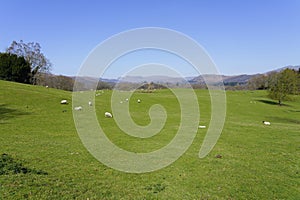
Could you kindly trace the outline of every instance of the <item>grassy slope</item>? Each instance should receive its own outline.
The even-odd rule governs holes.
[[[71,93],[57,90],[40,87],[0,81],[0,153],[6,153],[23,162],[24,166],[48,172],[48,175],[27,174],[7,175],[0,175],[0,199],[70,199],[74,198],[83,199],[228,199],[299,199],[300,169],[299,145],[300,141],[300,97],[284,106],[272,105],[265,97],[265,91],[254,92],[227,92],[227,117],[225,127],[220,139],[210,155],[203,159],[198,159],[198,153],[206,130],[200,129],[192,145],[186,153],[173,164],[159,171],[143,174],[128,174],[113,170],[100,163],[91,156],[83,146],[76,132],[72,116],[72,105],[59,105],[60,99],[68,99],[71,103]],[[140,124],[146,124],[149,120],[146,112],[151,103],[157,101],[161,102],[172,116],[167,122],[167,130],[150,139],[142,140],[123,135],[112,120],[103,118],[103,111],[109,107],[107,103],[111,92],[105,91],[103,95],[96,97],[99,120],[109,138],[115,143],[125,149],[142,152],[149,151],[165,145],[173,137],[178,121],[178,103],[167,90],[151,94],[141,93],[135,94],[134,98],[149,99],[149,103],[143,101],[140,105],[144,105],[142,112],[138,112],[138,104],[132,104],[131,109],[135,121]],[[205,125],[209,122],[209,98],[206,91],[197,91],[201,112],[201,119]],[[271,126],[262,126],[261,120],[271,121]],[[215,154],[222,154],[222,159],[215,158]]]

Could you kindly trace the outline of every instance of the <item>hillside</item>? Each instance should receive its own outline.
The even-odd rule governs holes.
[[[193,143],[185,153],[176,161],[169,166],[155,172],[136,174],[124,173],[105,166],[93,157],[83,145],[75,129],[72,113],[72,100],[71,92],[36,86],[0,81],[0,153],[1,157],[0,162],[0,199],[158,199],[298,199],[300,179],[299,174],[300,157],[299,153],[300,105],[300,96],[295,96],[293,101],[284,102],[284,106],[278,107],[276,103],[268,99],[265,91],[227,91],[227,113],[225,126],[217,144],[209,155],[203,159],[199,159],[198,154],[207,129],[199,129]],[[144,139],[132,137],[124,133],[115,122],[113,118],[105,118],[103,112],[110,111],[110,101],[111,91],[106,90],[97,97],[95,103],[98,120],[107,136],[113,143],[126,150],[134,152],[150,152],[167,145],[174,136],[179,126],[180,118],[180,106],[175,96],[171,91],[164,89],[149,93],[134,93],[130,102],[130,112],[134,121],[140,125],[147,125],[150,121],[148,113],[151,105],[159,103],[164,107],[168,115],[165,127],[161,132],[150,138]],[[210,97],[207,90],[195,90],[199,103],[201,114],[201,124],[208,126],[210,121]],[[67,105],[59,104],[62,99],[66,99],[71,103]],[[262,120],[271,121],[271,126],[264,126]],[[135,103],[137,98],[143,101],[139,104]],[[7,165],[7,158],[10,158],[11,165]],[[88,105],[83,105],[83,110],[88,109]]]

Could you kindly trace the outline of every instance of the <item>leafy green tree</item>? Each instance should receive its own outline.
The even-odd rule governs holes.
[[[31,68],[29,63],[22,57],[17,56],[17,55],[6,53],[0,53],[0,79],[5,80],[18,82],[25,83],[30,83],[31,73]]]
[[[15,54],[19,56],[24,57],[27,62],[29,63],[31,67],[32,81],[33,84],[37,84],[36,83],[39,73],[46,73],[50,72],[52,64],[50,62],[44,55],[41,51],[41,47],[39,43],[36,43],[32,42],[26,43],[21,40],[20,41],[20,42],[13,41],[11,45],[7,48],[6,52],[11,54]]]
[[[272,74],[274,75],[270,76],[269,83],[270,88],[269,91],[269,97],[275,100],[278,100],[279,105],[282,105],[282,101],[287,99],[289,94],[296,94],[297,90],[297,74],[295,70],[287,69],[286,69],[282,71],[283,72]]]

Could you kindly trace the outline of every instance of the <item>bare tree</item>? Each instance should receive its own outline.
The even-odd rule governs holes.
[[[251,78],[248,83],[248,88],[251,90],[263,90],[268,88],[268,76],[263,74],[259,74],[261,75],[257,75]]]
[[[41,47],[39,43],[35,42],[31,42],[27,43],[23,42],[23,40],[20,40],[20,42],[13,41],[11,45],[7,48],[6,52],[12,54],[16,54],[16,55],[24,57],[27,62],[29,62],[31,67],[32,81],[33,84],[36,84],[37,80],[39,76],[39,73],[49,73],[51,69],[52,65],[50,62],[41,51]]]

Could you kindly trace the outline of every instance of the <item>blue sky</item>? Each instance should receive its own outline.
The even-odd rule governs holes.
[[[231,0],[150,0],[142,0],[78,1],[66,1],[17,0],[1,1],[0,51],[4,51],[13,40],[35,41],[41,44],[43,52],[52,61],[54,74],[73,75],[77,74],[80,66],[91,50],[101,42],[115,34],[129,29],[145,27],[161,27],[175,30],[183,33],[194,39],[203,46],[215,63],[222,74],[249,74],[260,73],[288,65],[300,65],[300,59],[300,0],[251,0],[247,1]],[[117,67],[106,76],[111,78],[120,76]],[[185,76],[193,76],[193,71],[183,69]]]

